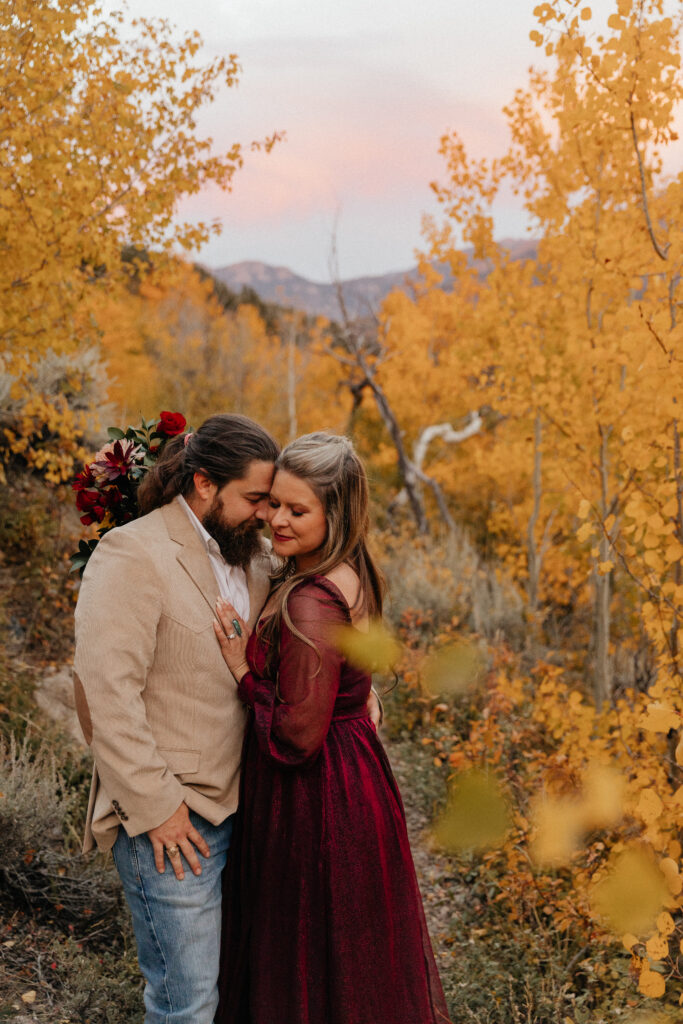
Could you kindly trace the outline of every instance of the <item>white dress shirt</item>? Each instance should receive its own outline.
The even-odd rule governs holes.
[[[245,571],[241,567],[229,565],[223,557],[216,541],[206,530],[199,519],[183,497],[179,495],[178,500],[203,543],[205,548],[218,584],[221,596],[232,604],[241,618],[245,620],[249,620],[250,606],[248,589]]]

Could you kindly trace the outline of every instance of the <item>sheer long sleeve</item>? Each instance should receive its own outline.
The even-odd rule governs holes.
[[[349,610],[338,595],[321,579],[304,583],[290,595],[288,602],[289,615],[295,628],[310,640],[314,647],[300,639],[282,621],[276,693],[272,679],[261,678],[253,671],[246,673],[239,686],[240,697],[254,709],[256,733],[261,751],[282,767],[305,767],[315,762],[329,729],[339,686],[343,657],[335,643],[335,631],[350,622]]]

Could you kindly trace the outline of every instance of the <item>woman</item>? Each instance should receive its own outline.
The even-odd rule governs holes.
[[[366,630],[370,617],[381,615],[382,583],[366,545],[369,518],[367,481],[362,465],[347,438],[318,433],[295,440],[279,456],[271,492],[269,519],[275,552],[284,560],[253,636],[230,604],[219,603],[216,633],[225,661],[238,682],[239,695],[251,709],[243,750],[240,803],[225,887],[220,1005],[215,1024],[441,1024],[449,1019],[430,945],[407,838],[401,799],[382,746],[367,713],[371,676],[346,661],[336,642],[340,626]]]

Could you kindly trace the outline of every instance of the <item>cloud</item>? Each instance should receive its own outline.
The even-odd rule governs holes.
[[[205,125],[214,137],[217,149],[226,148],[237,138],[266,133],[274,128],[285,129],[288,138],[269,155],[248,155],[230,197],[210,199],[240,223],[295,213],[306,215],[317,209],[332,207],[350,197],[386,202],[389,197],[403,200],[409,190],[429,202],[429,182],[444,172],[437,152],[441,136],[453,128],[460,133],[474,156],[492,155],[501,151],[507,142],[504,117],[492,111],[486,103],[467,96],[446,94],[415,74],[401,74],[394,69],[378,68],[360,59],[353,47],[351,53],[336,54],[317,90],[309,68],[293,75],[290,61],[285,61],[283,74],[274,81],[273,69],[266,61],[267,73],[253,71],[252,81],[229,99],[231,111],[242,106],[258,113],[249,127],[241,117],[225,117],[217,107],[209,114]],[[268,88],[268,102],[264,102],[261,90]]]

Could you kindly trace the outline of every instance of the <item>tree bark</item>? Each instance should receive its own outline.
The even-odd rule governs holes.
[[[534,422],[534,460],[532,480],[533,496],[532,510],[527,529],[527,561],[528,573],[527,596],[530,611],[533,616],[537,612],[540,569],[540,553],[536,541],[536,531],[540,514],[540,510],[542,479],[542,456],[541,451],[542,427],[540,414],[537,410]]]
[[[595,653],[594,696],[599,709],[612,698],[612,677],[609,653],[612,580],[612,571],[600,575],[597,565],[595,571]],[[601,491],[601,517],[604,524],[609,514],[608,491],[608,448],[609,430],[602,430],[600,457]],[[599,546],[599,562],[610,561],[611,545],[609,537],[603,532]]]

